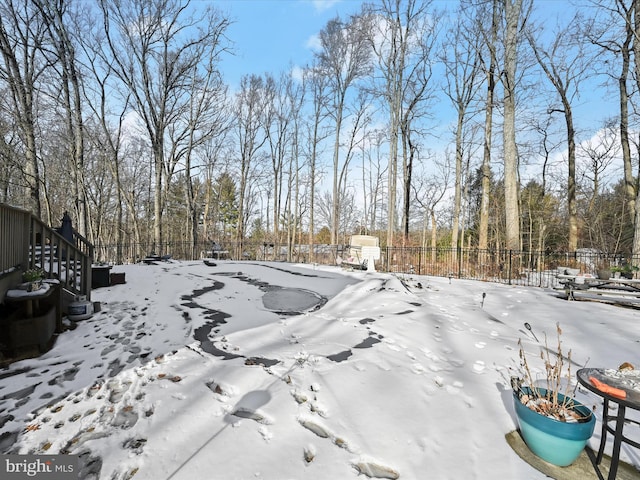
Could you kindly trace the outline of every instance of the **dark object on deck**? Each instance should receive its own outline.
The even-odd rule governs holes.
[[[110,269],[113,268],[109,265],[94,265],[92,267],[91,282],[92,288],[106,287],[110,286]]]
[[[71,218],[68,213],[65,211],[61,220],[61,226],[58,231],[62,237],[72,244],[74,244],[74,236],[72,222]]]
[[[66,210],[61,220],[61,226],[55,230],[63,237],[63,238],[73,245],[75,245],[74,236],[74,231],[71,218]],[[62,256],[66,258],[66,250],[64,247],[62,250]]]
[[[154,253],[153,253],[145,257],[142,261],[145,263],[149,265],[155,265],[157,261],[158,262],[161,261],[168,262],[171,260],[172,256],[167,254],[168,255],[164,255],[160,256]]]
[[[126,283],[125,278],[125,274],[126,273],[123,272],[119,273],[111,273],[110,276],[110,284],[113,285],[124,284]]]

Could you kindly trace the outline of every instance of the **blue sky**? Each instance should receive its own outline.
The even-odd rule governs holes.
[[[271,73],[275,76],[296,66],[303,67],[311,61],[313,56],[311,45],[313,40],[328,21],[337,15],[345,19],[351,14],[360,10],[363,0],[213,0],[196,0],[195,5],[213,5],[233,21],[226,34],[233,45],[234,55],[224,55],[221,66],[225,81],[233,92],[238,89],[242,75]],[[591,86],[583,85],[580,98],[574,105],[574,119],[579,132],[579,140],[587,139],[600,128],[603,118],[617,114],[617,98],[599,85],[603,78],[593,78]],[[448,100],[442,99],[434,107],[435,118],[430,131],[439,138],[432,140],[431,147],[442,151],[452,142],[451,123],[455,118]],[[535,16],[543,16],[548,22],[565,21],[572,17],[576,9],[569,0],[535,0]],[[459,1],[435,0],[434,7],[451,9],[456,8]],[[557,154],[561,156],[564,150],[561,146]],[[553,96],[550,85],[545,85]],[[526,109],[528,105],[524,104],[519,108]],[[562,123],[562,118],[558,116],[557,121]]]
[[[268,72],[276,75],[289,69],[292,65],[303,66],[312,59],[312,51],[308,42],[326,25],[327,21],[339,14],[343,18],[358,10],[363,2],[356,0],[215,0],[214,5],[224,13],[228,13],[233,22],[228,31],[228,37],[234,44],[235,55],[226,55],[221,66],[226,81],[234,88],[243,75],[252,73],[261,74]]]

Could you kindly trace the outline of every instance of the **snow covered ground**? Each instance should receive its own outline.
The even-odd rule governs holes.
[[[624,361],[640,366],[640,311],[597,303],[564,301],[548,290],[453,279],[342,271],[338,267],[222,261],[211,267],[201,262],[171,262],[154,265],[115,266],[113,272],[125,272],[127,284],[94,290],[92,300],[101,302],[101,311],[59,336],[52,350],[37,359],[21,361],[0,372],[0,451],[4,453],[80,454],[84,478],[116,479],[315,480],[362,478],[437,479],[546,479],[516,455],[504,439],[516,427],[508,378],[519,363],[517,341],[521,338],[533,364],[536,358],[546,331],[550,346],[555,346],[555,326],[560,321],[565,352],[572,348],[573,371],[582,366],[615,368]],[[640,452],[623,446],[622,458],[640,468]],[[597,396],[578,390],[578,399],[601,410]],[[598,448],[600,422],[590,444]]]

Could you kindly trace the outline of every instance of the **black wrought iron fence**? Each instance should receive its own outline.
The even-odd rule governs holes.
[[[409,274],[471,279],[519,285],[550,287],[557,286],[557,273],[567,269],[589,275],[598,276],[598,270],[609,269],[613,275],[616,270],[625,270],[635,277],[639,277],[636,267],[640,266],[640,256],[633,257],[606,253],[591,249],[584,249],[573,252],[529,252],[509,250],[494,250],[406,247],[382,247],[381,258],[375,262],[376,270],[402,274]],[[293,245],[270,243],[245,242],[240,244],[235,243],[217,244],[215,248],[225,253],[220,257],[238,261],[251,260],[335,265],[338,258],[346,251],[347,245]],[[95,260],[111,263],[134,263],[152,253],[150,243],[133,243],[117,245],[95,245]],[[171,242],[162,245],[162,252],[176,260],[197,260],[211,255],[212,247],[210,242],[191,243],[187,242]]]

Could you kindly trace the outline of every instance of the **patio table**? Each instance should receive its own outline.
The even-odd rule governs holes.
[[[603,455],[606,441],[607,433],[612,433],[614,437],[608,480],[614,480],[617,474],[621,445],[625,443],[634,447],[640,449],[640,443],[629,438],[622,433],[626,423],[632,423],[640,426],[640,422],[626,417],[627,408],[640,411],[640,373],[636,370],[631,370],[632,374],[626,374],[620,371],[601,368],[584,368],[577,371],[577,377],[580,384],[603,399],[602,427],[601,440],[596,460],[596,469],[601,462]],[[592,378],[614,389],[612,392],[603,391],[592,382]],[[609,402],[617,404],[617,414],[609,415]],[[609,422],[615,422],[615,427],[610,426]]]

